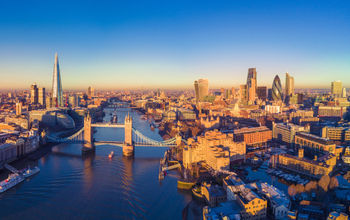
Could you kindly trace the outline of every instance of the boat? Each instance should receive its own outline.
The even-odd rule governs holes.
[[[109,155],[107,156],[111,159],[114,155],[114,151],[111,151]]]
[[[23,173],[22,172],[23,177],[28,178],[40,172],[40,168],[36,166],[35,167],[31,169],[29,168],[25,169]]]
[[[192,188],[196,183],[197,182],[183,179],[180,180],[180,178],[177,182],[177,187],[180,189],[189,190],[193,189]]]
[[[4,192],[18,184],[25,180],[23,176],[16,173],[14,174],[10,174],[7,179],[4,180],[0,182],[0,193]]]

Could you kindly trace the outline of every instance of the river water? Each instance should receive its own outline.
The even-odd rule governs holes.
[[[0,219],[7,219],[143,219],[182,219],[186,205],[193,203],[191,196],[188,192],[177,191],[177,172],[171,172],[160,184],[158,177],[159,160],[167,148],[136,147],[134,159],[122,158],[122,148],[109,145],[97,146],[95,154],[82,157],[80,144],[62,144],[53,147],[49,153],[38,160],[26,162],[40,167],[41,172],[4,193],[0,194]],[[141,119],[138,112],[127,109],[119,109],[117,113],[118,117],[118,123],[124,123],[124,118],[128,111],[133,118],[133,126],[147,136],[157,140],[161,140],[157,130],[151,131],[148,122]],[[124,130],[119,128],[96,128],[94,136],[96,140],[124,140]],[[200,215],[200,211],[189,208],[190,219]],[[112,109],[105,109],[105,121],[109,121]],[[113,149],[115,157],[109,160],[108,155]]]

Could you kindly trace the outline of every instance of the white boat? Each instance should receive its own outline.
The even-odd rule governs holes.
[[[40,168],[36,166],[35,167],[31,169],[29,168],[25,169],[25,171],[21,174],[26,178],[28,178],[40,172]]]
[[[111,153],[107,156],[111,159],[114,155],[114,151],[111,151]]]
[[[4,180],[0,182],[0,193],[4,192],[9,189],[13,187],[18,184],[24,180],[24,177],[16,173],[14,174],[10,174],[7,179]]]

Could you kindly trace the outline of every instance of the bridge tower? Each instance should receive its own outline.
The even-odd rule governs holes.
[[[82,150],[85,151],[89,151],[94,150],[93,144],[92,133],[93,135],[91,124],[91,117],[89,113],[88,113],[86,117],[84,117],[84,146]]]
[[[126,156],[133,156],[134,154],[134,147],[132,141],[132,117],[128,114],[125,118],[124,126],[125,132],[125,138],[123,146],[123,155]]]

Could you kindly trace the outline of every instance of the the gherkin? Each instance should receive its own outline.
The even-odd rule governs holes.
[[[272,88],[272,98],[274,101],[278,101],[282,100],[282,87],[280,79],[278,75],[276,75],[273,81]]]

